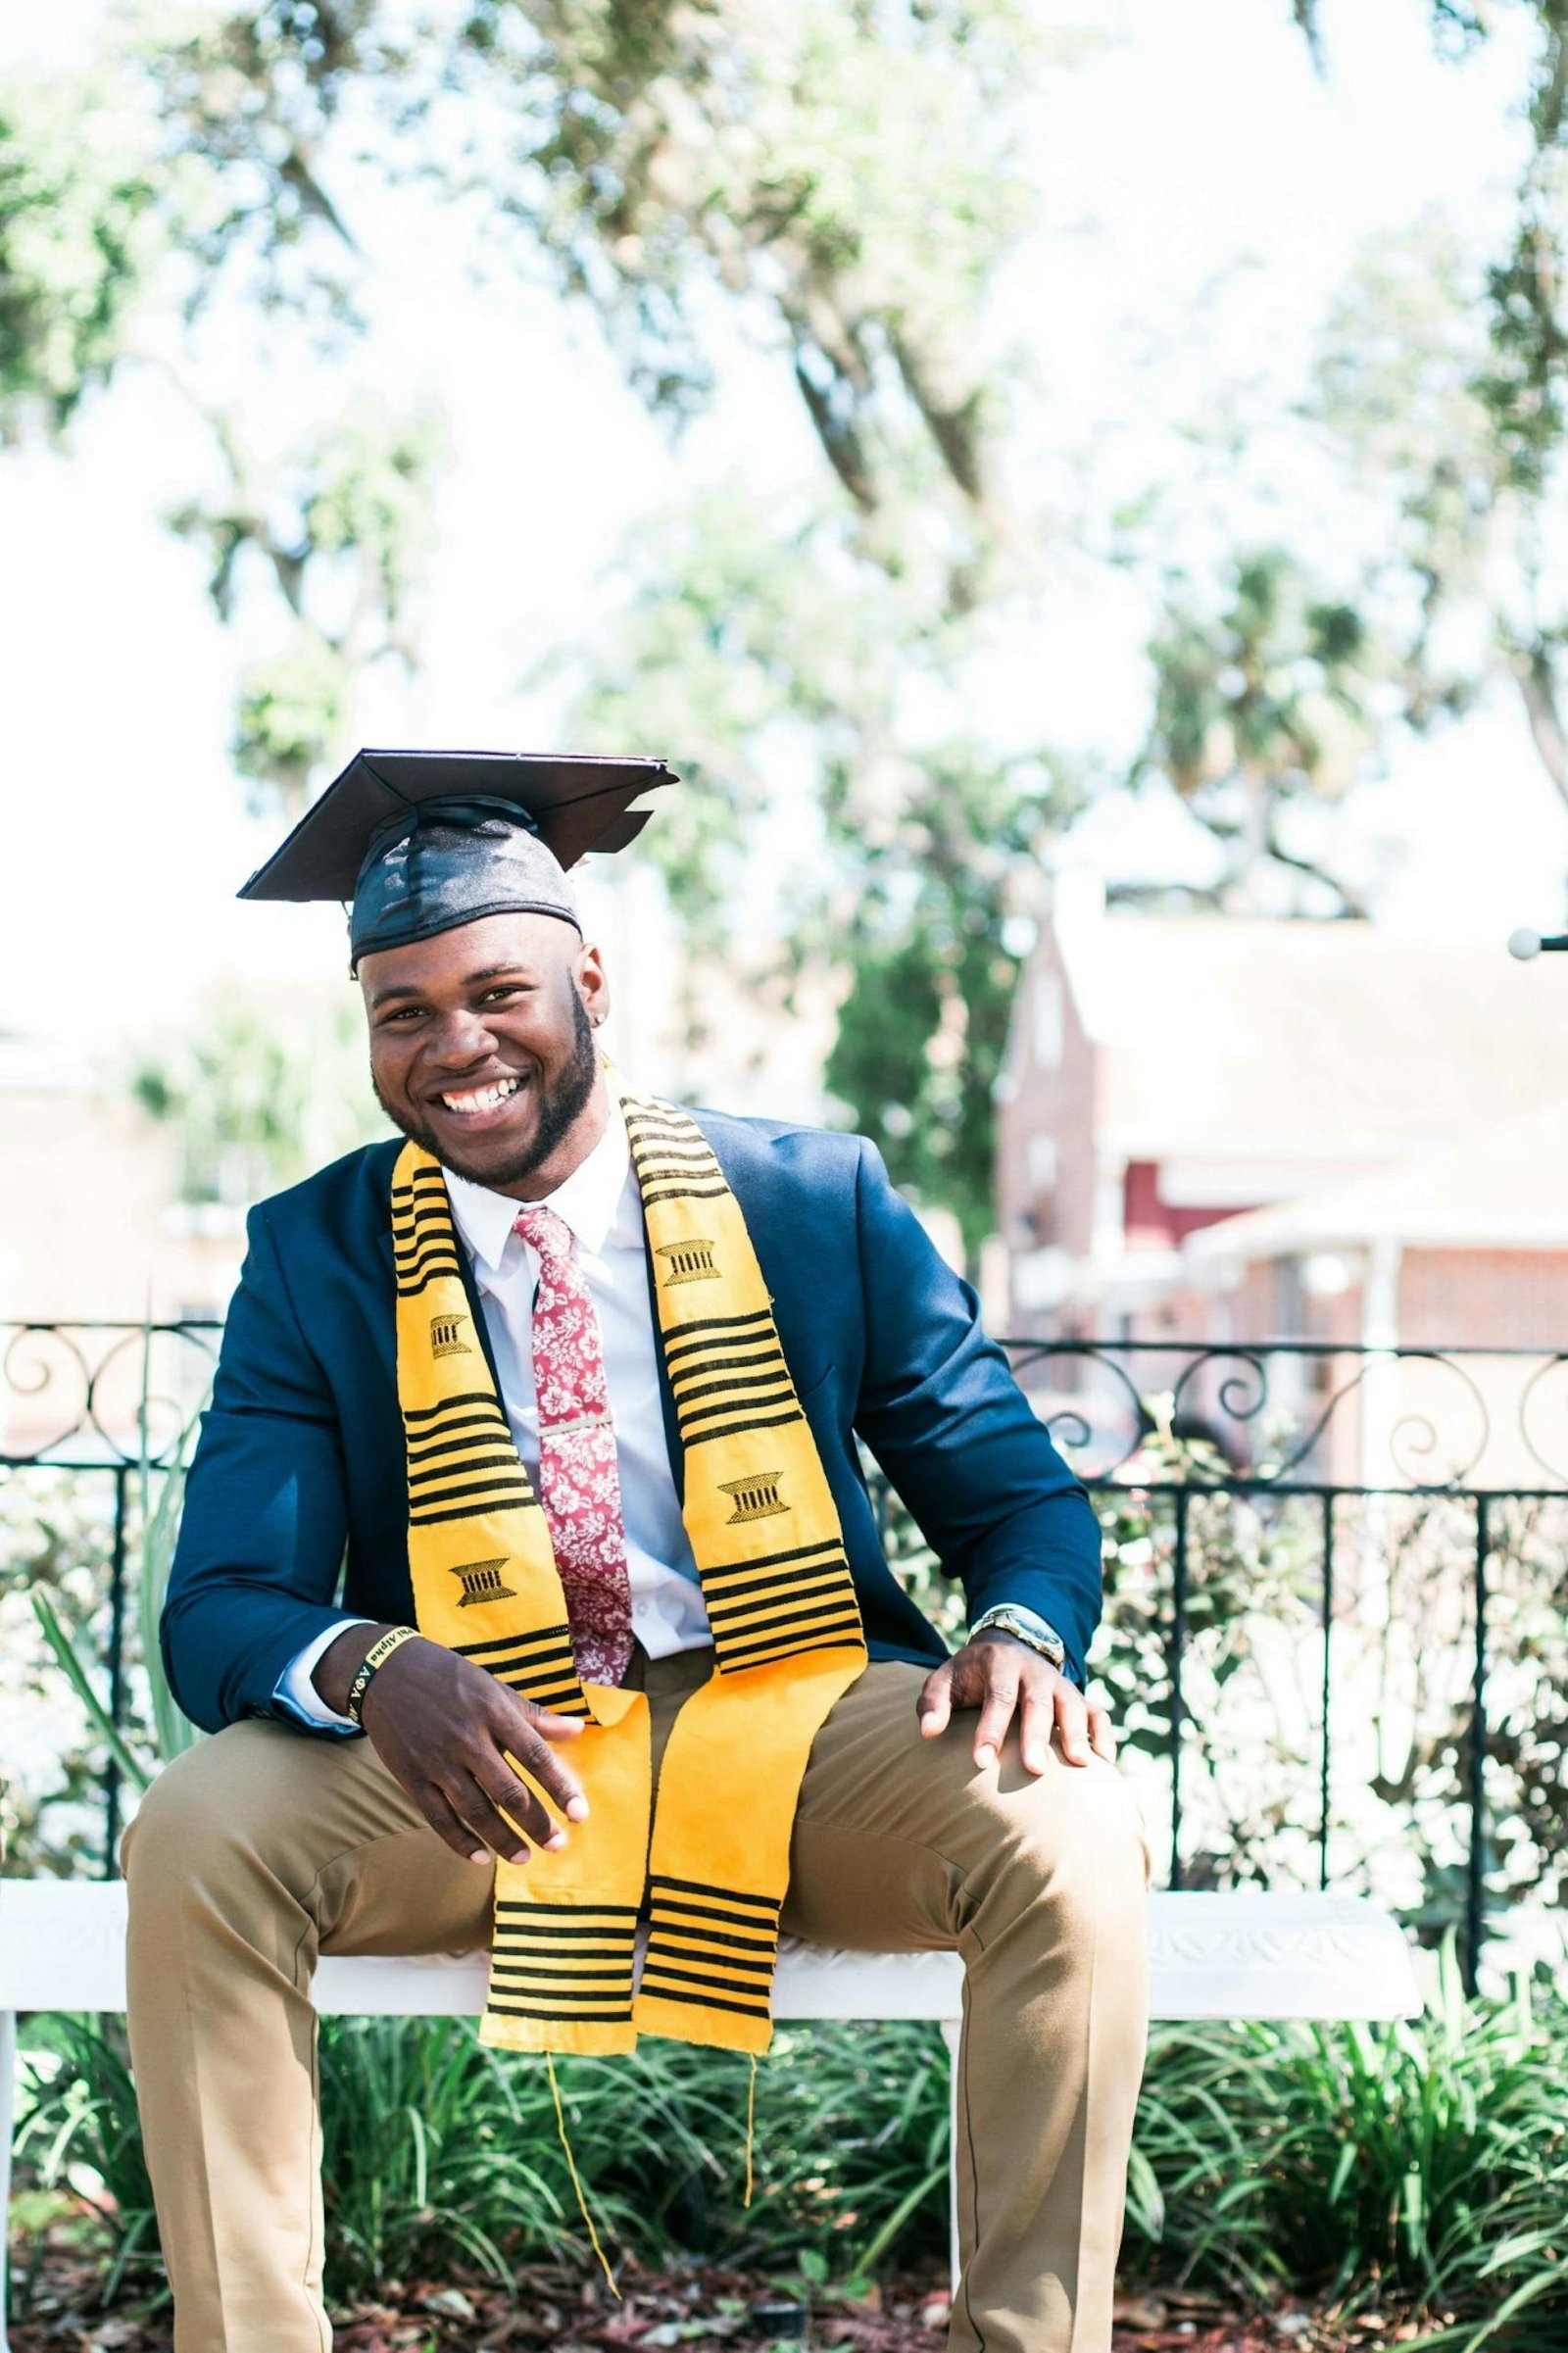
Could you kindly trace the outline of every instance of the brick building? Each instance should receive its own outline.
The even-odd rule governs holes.
[[[1405,940],[1361,923],[1323,924],[1109,911],[1090,876],[1061,876],[1019,988],[999,1114],[999,1198],[1012,1329],[1021,1333],[1225,1342],[1275,1337],[1451,1346],[1557,1345],[1568,1332],[1568,958],[1519,965],[1498,949]]]
[[[1223,1221],[1195,1234],[1183,1251],[1194,1295],[1208,1298],[1211,1322],[1239,1335],[1276,1330],[1282,1312],[1301,1336],[1324,1344],[1441,1351],[1443,1362],[1373,1369],[1344,1426],[1330,1433],[1328,1460],[1340,1477],[1442,1479],[1463,1472],[1499,1487],[1533,1487],[1548,1471],[1568,1474],[1568,1377],[1552,1371],[1546,1360],[1568,1346],[1568,1094],[1385,1173]],[[1353,1369],[1345,1358],[1319,1368],[1325,1393]],[[1467,1348],[1500,1352],[1459,1360],[1451,1352]]]

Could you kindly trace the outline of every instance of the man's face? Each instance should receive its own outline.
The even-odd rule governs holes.
[[[604,1131],[604,1103],[598,1088],[592,1024],[608,1010],[608,991],[596,949],[584,947],[572,926],[550,915],[506,913],[490,916],[411,946],[367,955],[358,967],[369,1027],[372,1083],[383,1109],[400,1130],[460,1175],[519,1199],[539,1199],[568,1175]]]

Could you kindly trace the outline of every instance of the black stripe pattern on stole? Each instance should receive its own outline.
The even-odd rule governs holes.
[[[775,1427],[802,1419],[769,1309],[743,1315],[700,1317],[661,1333],[683,1445],[687,1448],[741,1431]],[[730,1190],[709,1143],[693,1120],[671,1107],[627,1102],[622,1109],[644,1206],[662,1200],[725,1198]]]
[[[649,1887],[651,1929],[641,1982],[641,1992],[665,2000],[766,2019],[777,1953],[781,1900],[653,1875]]]
[[[669,1328],[662,1337],[682,1444],[688,1448],[737,1432],[774,1427],[803,1420],[770,1311],[764,1308],[749,1315],[700,1318]]]
[[[496,1902],[489,2007],[493,2011],[531,2019],[630,2022],[637,1910],[635,1906],[584,1906],[503,1899]]]
[[[500,1509],[539,1507],[499,1402],[491,1394],[465,1393],[431,1407],[405,1410],[411,1526],[431,1526],[475,1517]]]
[[[694,1121],[665,1106],[650,1107],[627,1101],[622,1104],[629,1145],[644,1204],[674,1199],[721,1199],[729,1190],[709,1144]]]
[[[393,1240],[398,1295],[405,1298],[417,1296],[441,1276],[462,1279],[462,1267],[443,1177],[438,1169],[416,1170],[409,1182],[394,1182],[391,1191]]]
[[[473,1661],[531,1703],[554,1714],[587,1717],[588,1708],[575,1666],[568,1626],[564,1623],[519,1636],[453,1645],[454,1653]]]
[[[460,1393],[431,1406],[405,1410],[411,1528],[449,1524],[511,1508],[539,1507],[497,1397],[490,1390]],[[462,1282],[462,1265],[444,1179],[439,1168],[416,1169],[409,1182],[394,1182],[390,1193],[398,1296],[418,1298],[440,1277]],[[432,1346],[437,1353],[481,1354],[466,1311],[462,1316],[432,1318]]]
[[[765,1664],[802,1651],[859,1647],[863,1641],[860,1614],[841,1538],[706,1571],[702,1581],[719,1666],[726,1671]]]

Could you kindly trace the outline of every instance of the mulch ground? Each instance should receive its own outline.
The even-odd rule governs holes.
[[[809,2309],[789,2290],[755,2276],[700,2267],[659,2273],[628,2263],[617,2276],[623,2296],[615,2303],[602,2279],[549,2264],[520,2271],[512,2296],[471,2281],[388,2283],[381,2302],[357,2304],[338,2316],[336,2353],[609,2353],[609,2349],[684,2347],[692,2353],[753,2353],[799,2343],[817,2353],[944,2353],[951,2303],[946,2288],[921,2279],[890,2282],[863,2299],[846,2300],[828,2290],[812,2293]],[[70,2233],[48,2232],[42,2249],[15,2249],[11,2353],[171,2353],[169,2309],[147,2311],[144,2292],[102,2310],[103,2258],[72,2244]],[[1303,2307],[1284,2306],[1264,2315],[1233,2312],[1214,2296],[1153,2288],[1119,2296],[1114,2353],[1363,2353],[1408,2340],[1415,2330],[1385,2320],[1363,2320],[1347,2330]]]

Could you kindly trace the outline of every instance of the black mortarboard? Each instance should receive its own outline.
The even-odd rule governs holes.
[[[589,851],[615,853],[639,835],[651,812],[628,806],[642,791],[678,780],[661,760],[451,752],[361,751],[238,894],[242,899],[352,901],[352,959],[384,948],[407,945],[493,913],[539,910],[577,925],[577,911],[564,872]]]

